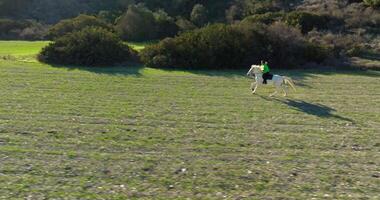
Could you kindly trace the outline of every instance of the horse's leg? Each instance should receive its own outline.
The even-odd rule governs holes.
[[[255,86],[255,87],[252,92],[252,94],[255,94],[257,90],[259,84],[257,82]]]
[[[278,93],[277,88],[276,91],[273,93],[268,96],[271,97],[272,97]]]
[[[287,95],[287,89],[282,83],[281,87],[284,93],[284,95],[282,96],[286,97]]]
[[[257,84],[256,82],[252,82],[251,86],[251,90],[254,91],[255,87]]]
[[[281,84],[275,83],[276,90],[274,90],[276,91],[269,96],[272,97],[277,94],[281,86],[279,85]]]
[[[269,97],[272,97],[278,93],[278,88],[276,84],[276,87],[275,92],[269,95]]]

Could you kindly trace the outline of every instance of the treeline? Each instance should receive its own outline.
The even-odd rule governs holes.
[[[122,15],[130,5],[144,4],[150,10],[154,12],[158,10],[163,10],[170,16],[174,18],[183,18],[190,19],[192,12],[196,11],[204,12],[205,22],[224,22],[242,19],[248,16],[256,14],[263,14],[269,12],[288,11],[296,9],[303,4],[316,4],[315,8],[324,9],[324,5],[338,3],[340,8],[355,3],[362,3],[368,6],[376,7],[380,6],[380,0],[343,0],[339,1],[329,0],[322,1],[322,0],[229,0],[164,0],[166,1],[158,0],[63,0],[59,1],[45,0],[0,0],[0,17],[5,18],[19,19],[28,20],[32,19],[44,24],[54,24],[63,19],[71,18],[81,14],[102,15],[112,21]],[[200,9],[199,6],[204,7],[204,10]]]
[[[164,0],[64,0],[60,1],[42,0],[0,0],[0,39],[49,39],[46,34],[49,27],[63,20],[76,17],[81,14],[93,15],[114,27],[121,34],[123,39],[136,41],[155,40],[173,36],[179,33],[202,27],[208,24],[217,23],[233,24],[245,20],[262,22],[267,24],[272,23],[282,17],[288,17],[288,21],[293,19],[292,25],[302,24],[302,32],[309,31],[318,22],[321,26],[330,25],[324,29],[334,32],[351,32],[363,29],[372,33],[379,31],[379,0],[345,0],[341,1],[333,0],[230,0]],[[289,17],[285,14],[295,11],[303,11],[304,13],[299,12]],[[313,22],[313,26],[308,25]],[[323,17],[314,17],[318,15]]]
[[[311,62],[318,63],[330,58],[359,55],[365,51],[380,51],[380,44],[372,41],[378,41],[380,30],[379,0],[229,0],[106,0],[65,0],[61,1],[41,0],[1,0],[0,5],[0,39],[15,39],[34,40],[47,39],[56,41],[41,54],[40,60],[62,64],[55,56],[68,55],[67,64],[108,64],[103,60],[98,63],[97,59],[81,60],[89,56],[107,56],[107,53],[91,49],[91,44],[85,42],[98,40],[104,42],[97,45],[105,49],[120,49],[114,54],[121,55],[126,52],[133,52],[124,57],[136,60],[136,53],[122,45],[122,41],[162,41],[140,53],[141,60],[146,64],[153,67],[212,68],[235,68],[260,59],[266,59],[277,65],[296,66]],[[105,59],[109,61],[125,62],[129,59]],[[70,51],[82,56],[70,57]],[[94,50],[92,54],[87,55],[84,50]],[[65,43],[70,43],[71,47],[64,47]],[[105,41],[112,41],[109,47]],[[83,38],[77,42],[76,37]]]

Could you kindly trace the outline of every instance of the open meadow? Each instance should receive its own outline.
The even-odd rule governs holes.
[[[173,71],[139,67],[85,68],[58,67],[40,63],[35,60],[35,55],[48,42],[0,42],[0,199],[219,199],[380,199],[380,71],[293,70],[285,71],[273,70],[274,73],[283,74],[294,78],[298,89],[287,97],[267,98],[274,88],[259,88],[257,96],[252,95],[250,89],[251,79],[245,77],[246,71]]]

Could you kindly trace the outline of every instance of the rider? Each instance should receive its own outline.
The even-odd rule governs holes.
[[[271,79],[272,77],[273,76],[269,73],[270,71],[270,69],[268,65],[268,62],[261,61],[261,69],[263,73],[262,78],[264,79],[263,84],[267,84],[267,79]]]

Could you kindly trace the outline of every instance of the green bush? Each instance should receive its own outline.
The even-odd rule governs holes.
[[[63,20],[51,27],[48,33],[48,38],[52,39],[63,36],[64,35],[68,33],[70,33],[74,31],[78,31],[88,27],[100,27],[108,30],[111,31],[113,30],[111,26],[104,21],[99,19],[98,18],[94,16],[84,15],[83,14],[71,19],[69,19]]]
[[[173,39],[166,39],[160,42],[159,44],[150,46],[143,50],[140,55],[143,62],[150,67],[177,67],[197,69],[209,69],[232,68],[239,66],[245,55],[245,46],[247,46],[244,35],[236,29],[230,26],[217,24],[215,25],[211,25],[204,28],[189,32],[187,32]]]
[[[50,43],[47,47],[43,48],[39,55],[39,60],[45,62],[55,64],[65,64],[87,66],[98,66],[111,65],[134,60],[136,54],[128,45],[124,44],[120,38],[115,34],[105,29],[94,27],[89,27],[79,31],[70,33],[58,38],[52,43]]]
[[[296,28],[289,27],[284,24],[274,24],[270,26],[260,25],[250,25],[246,22],[235,26],[219,25],[221,24],[207,26],[201,29],[182,34],[178,37],[166,39],[155,45],[148,47],[140,53],[142,61],[148,66],[153,67],[198,69],[223,69],[227,68],[231,69],[244,68],[253,63],[257,63],[262,59],[267,60],[279,68],[295,67],[307,62],[320,62],[324,60],[328,54],[327,49],[312,44],[305,40],[300,32]]]
[[[306,12],[305,12],[293,11],[295,12],[291,12],[286,16],[285,21],[287,25],[290,25],[299,28],[303,34],[307,33],[315,28],[318,29],[326,29],[329,21],[329,17],[324,15],[318,15]]]

